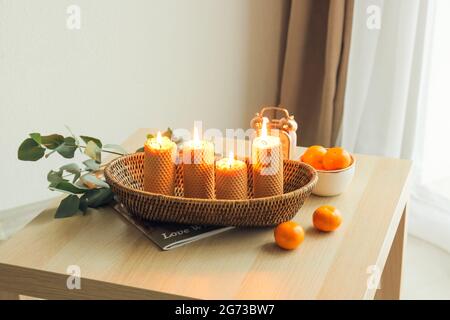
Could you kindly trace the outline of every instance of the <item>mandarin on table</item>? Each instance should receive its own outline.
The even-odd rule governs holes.
[[[321,146],[310,146],[306,151],[301,158],[301,161],[310,165],[316,169],[317,170],[322,170],[324,169],[323,164],[323,159],[325,155],[327,152],[326,148],[325,148]]]
[[[275,228],[274,233],[275,241],[278,246],[286,250],[292,250],[297,248],[303,241],[305,236],[303,228],[298,224],[292,221],[282,223]]]
[[[325,170],[339,170],[344,169],[350,166],[352,162],[352,159],[349,153],[344,149],[339,147],[334,147],[336,148],[330,148],[326,153],[323,158],[323,166]]]
[[[332,206],[322,206],[315,210],[313,217],[313,224],[315,228],[319,230],[324,232],[328,232],[335,231],[340,226],[342,222],[342,218],[341,214],[339,210]]]

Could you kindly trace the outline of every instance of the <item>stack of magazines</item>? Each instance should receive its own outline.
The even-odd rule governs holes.
[[[185,225],[145,221],[129,213],[125,207],[121,203],[116,203],[113,208],[128,221],[142,232],[158,246],[163,250],[171,250],[189,243],[199,240],[233,229],[234,227],[201,226],[199,225]]]

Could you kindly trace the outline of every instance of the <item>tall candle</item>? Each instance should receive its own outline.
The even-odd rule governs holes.
[[[235,160],[232,151],[229,157],[219,160],[216,164],[216,199],[237,200],[247,199],[247,167],[244,161]]]
[[[214,144],[210,142],[199,139],[197,128],[194,128],[194,135],[193,140],[189,141],[184,145],[182,150],[183,164],[183,179],[184,197],[189,198],[214,199],[215,195],[215,186],[214,161],[215,159]]]
[[[268,119],[264,118],[260,136],[254,139],[252,144],[253,188],[254,197],[259,198],[280,195],[283,193],[283,160],[282,145],[279,137],[271,136],[267,135],[267,125]]]
[[[144,190],[148,192],[167,195],[174,195],[175,171],[175,162],[177,151],[176,144],[166,137],[162,137],[160,132],[158,132],[157,137],[147,140],[144,147]]]

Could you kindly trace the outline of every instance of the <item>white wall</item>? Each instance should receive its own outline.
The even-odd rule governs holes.
[[[247,127],[251,117],[261,104],[275,103],[280,59],[280,37],[286,2],[278,0],[75,0],[0,0],[0,101],[1,193],[0,210],[55,196],[46,189],[46,171],[65,162],[57,157],[37,163],[19,162],[16,157],[17,147],[29,132],[65,132],[64,124],[68,125],[77,133],[97,136],[110,143],[120,142],[137,127],[191,127],[194,120],[203,120],[206,127]],[[66,28],[66,10],[69,4],[78,4],[82,11],[82,25],[80,31],[71,31]]]

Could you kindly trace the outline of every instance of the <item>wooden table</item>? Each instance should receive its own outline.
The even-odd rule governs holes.
[[[19,294],[48,299],[73,298],[124,299],[181,298],[216,299],[371,299],[399,299],[401,290],[402,263],[405,243],[409,177],[411,165],[409,161],[357,155],[356,177],[347,192],[339,197],[329,198],[310,197],[295,219],[305,228],[306,239],[299,249],[291,252],[282,251],[274,245],[272,229],[234,230],[170,251],[162,252],[148,239],[109,208],[93,211],[88,215],[59,220],[53,219],[55,208],[48,209],[8,241],[0,242],[0,298],[17,298]],[[336,233],[323,234],[313,230],[311,216],[315,208],[325,204],[335,205],[343,212],[343,225]],[[68,268],[73,265],[81,267],[81,289],[67,289]],[[143,142],[147,130],[141,129],[128,139],[124,145],[133,150]],[[376,285],[382,274],[379,291]]]

